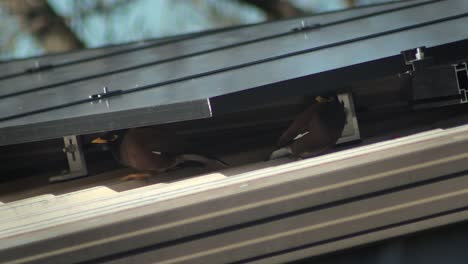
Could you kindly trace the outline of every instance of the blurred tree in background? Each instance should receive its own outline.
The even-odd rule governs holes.
[[[388,2],[393,0],[234,0],[75,0],[71,1],[59,0],[0,0],[0,59],[7,59],[31,56],[51,52],[66,51],[88,47],[95,47],[174,35],[228,26],[261,22],[267,20],[280,19],[380,2]]]

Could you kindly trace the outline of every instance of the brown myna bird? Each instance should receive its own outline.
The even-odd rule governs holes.
[[[270,159],[275,159],[288,156],[298,158],[305,158],[315,156],[323,153],[333,147],[341,135],[346,123],[346,115],[343,103],[338,100],[337,96],[325,97],[317,96],[313,104],[299,115],[282,135],[277,143],[277,149],[270,155]]]
[[[187,154],[187,145],[184,139],[178,136],[174,133],[168,130],[156,127],[145,127],[143,128],[136,128],[108,133],[101,137],[94,139],[91,143],[98,144],[106,144],[117,160],[123,165],[137,170],[140,173],[132,174],[123,178],[124,180],[143,179],[149,176],[165,172],[176,167],[181,164],[189,161],[198,163],[210,168],[217,169],[226,167],[226,164],[219,160],[198,154]]]

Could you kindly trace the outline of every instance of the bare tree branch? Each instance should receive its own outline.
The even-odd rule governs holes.
[[[107,14],[112,13],[115,9],[120,8],[133,2],[126,0],[116,0],[112,2],[100,0],[94,0],[93,2],[84,4],[83,2],[74,0],[73,4],[75,5],[74,10],[75,8],[74,14],[73,12],[72,17],[78,16],[84,18],[97,14]]]
[[[46,0],[0,0],[0,4],[4,6],[18,18],[21,23],[23,28],[32,34],[46,51],[53,52],[66,51],[83,48],[86,46],[84,44],[68,26],[63,18],[56,13],[51,7]]]
[[[354,0],[345,0],[345,5],[346,3],[347,8],[351,8],[356,6],[356,1]]]
[[[267,15],[269,20],[281,19],[299,16],[305,14],[304,12],[296,7],[292,4],[287,1],[283,0],[242,0],[240,1],[254,6],[264,11]]]

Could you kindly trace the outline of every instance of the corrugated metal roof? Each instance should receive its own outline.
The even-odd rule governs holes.
[[[59,263],[64,262],[149,263],[280,263],[322,254],[462,221],[468,219],[468,180],[466,172],[468,167],[468,126],[432,131],[309,159],[231,175],[221,172],[166,185],[154,185],[117,193],[104,188],[96,188],[66,195],[41,197],[51,202],[44,204],[29,200],[0,205],[0,209],[10,213],[0,224],[0,260],[4,263]],[[17,214],[11,214],[18,205],[27,206],[15,209]]]

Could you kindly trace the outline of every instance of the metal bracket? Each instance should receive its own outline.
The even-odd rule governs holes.
[[[118,90],[110,91],[107,86],[104,86],[103,88],[103,92],[101,93],[93,94],[88,96],[89,99],[94,99],[98,100],[119,94],[120,94],[124,91],[120,90]]]
[[[293,32],[297,32],[309,30],[317,29],[321,27],[321,25],[317,23],[311,24],[312,23],[305,21],[307,20],[302,20],[300,26],[296,27],[292,29]]]
[[[110,91],[107,86],[104,86],[103,88],[103,92],[101,93],[93,94],[88,96],[89,99],[98,100],[99,103],[102,103],[102,99],[106,99],[105,102],[108,109],[110,108],[110,101],[105,98],[112,96],[117,95],[122,93],[124,91],[120,90]]]
[[[341,136],[337,142],[339,144],[353,141],[360,140],[360,133],[356,114],[354,106],[353,98],[351,93],[341,93],[343,94],[338,94],[338,98],[344,105],[346,111],[347,117],[347,122],[344,128]]]
[[[40,61],[35,61],[34,66],[31,67],[24,70],[26,71],[23,72],[28,73],[34,73],[51,69],[55,66],[52,64],[40,64]]]
[[[468,67],[466,61],[465,63],[461,63],[456,65],[454,65],[455,71],[457,77],[457,81],[459,92],[461,96],[461,100],[460,103],[468,103]]]
[[[61,175],[54,176],[49,179],[50,182],[57,182],[62,181],[69,180],[85,176],[88,174],[87,168],[84,156],[84,153],[82,149],[81,142],[78,136],[72,135],[74,136],[67,136],[63,137],[64,142],[64,146],[63,151],[66,155],[68,163],[69,169],[67,172]]]
[[[414,66],[415,62],[422,61],[426,59],[425,50],[427,49],[423,46],[424,47],[419,47],[415,49],[405,51],[401,52],[402,54],[406,65],[410,65],[413,66],[413,70],[415,70]]]

